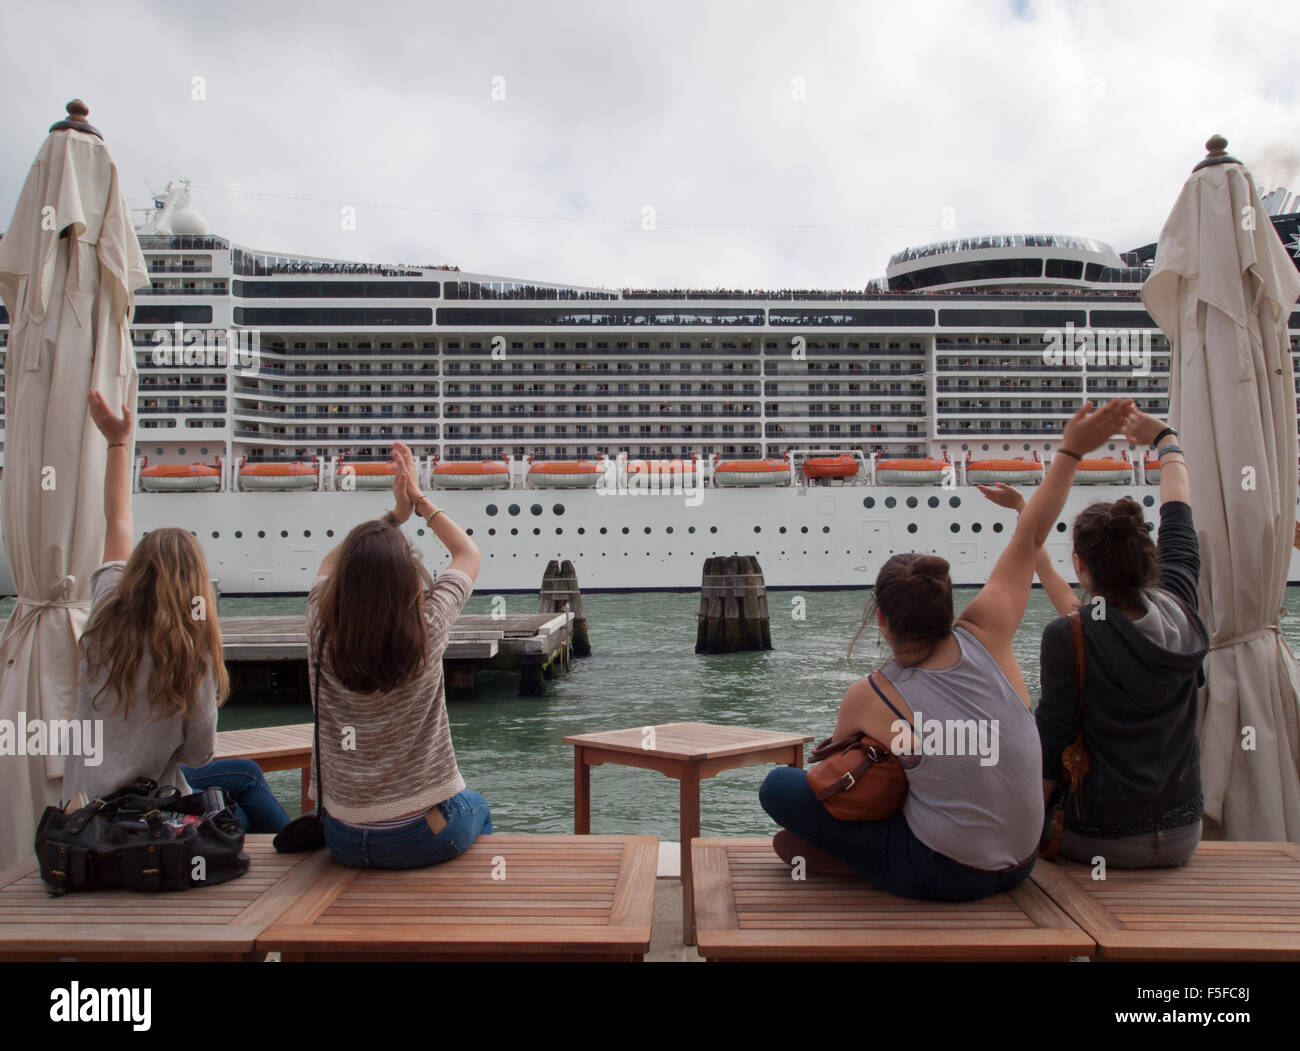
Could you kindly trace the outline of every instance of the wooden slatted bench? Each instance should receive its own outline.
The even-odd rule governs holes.
[[[310,780],[313,735],[314,727],[312,723],[224,731],[218,732],[214,759],[244,758],[256,761],[264,772],[301,769],[301,807],[304,814],[315,808],[308,795]]]
[[[699,839],[693,840],[697,949],[707,960],[755,960],[778,961],[849,960],[963,961],[976,960],[1062,960],[1091,954],[1095,943],[1029,880],[1013,891],[970,903],[927,902],[900,897],[875,888],[855,876],[813,876],[795,881],[791,868],[773,853],[770,838]]]
[[[464,854],[446,863],[422,869],[395,871],[351,868],[335,864],[257,939],[260,950],[280,952],[282,960],[640,960],[649,948],[659,844],[655,836],[587,836],[496,834],[479,838]]]
[[[1300,845],[1280,842],[1202,842],[1186,867],[1137,870],[1107,869],[1104,879],[1093,879],[1093,867],[1065,861],[1055,864],[1039,862],[1030,878],[1096,941],[1098,959],[1158,961],[1187,960],[1300,960]]]
[[[245,844],[252,861],[248,873],[227,883],[177,892],[150,893],[121,890],[73,892],[61,897],[49,896],[34,857],[0,873],[0,961],[60,960],[70,957],[87,961],[247,960],[265,958],[256,948],[256,940],[265,927],[320,878],[332,863],[324,850],[309,854],[279,855],[273,849],[270,835],[249,835]]]

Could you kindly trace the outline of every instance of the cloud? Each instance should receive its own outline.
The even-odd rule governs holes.
[[[185,175],[212,231],[253,247],[366,261],[448,262],[491,274],[609,286],[862,287],[899,247],[944,237],[943,209],[953,208],[963,232],[1046,230],[1086,234],[1123,249],[1152,240],[1210,133],[1224,133],[1235,155],[1273,169],[1300,138],[1292,53],[1300,11],[1284,5],[1263,24],[1231,3],[1201,3],[1193,20],[1179,3],[880,3],[876,2],[760,3],[246,3],[204,6],[141,3],[14,6],[5,16],[7,56],[0,73],[7,114],[0,135],[0,223],[48,126],[73,94],[86,99],[135,197]],[[358,205],[358,230],[342,230],[338,211],[344,202]],[[193,100],[194,77],[204,77],[206,101]],[[659,220],[653,232],[641,227],[647,205]]]

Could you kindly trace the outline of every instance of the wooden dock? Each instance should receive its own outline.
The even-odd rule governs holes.
[[[484,668],[518,671],[520,695],[542,696],[545,681],[569,665],[575,615],[571,610],[552,613],[503,615],[461,614],[451,630],[449,643],[443,657],[448,696],[455,698],[477,697],[477,672]],[[227,616],[220,619],[225,661],[236,678],[243,666],[264,666],[273,662],[301,662],[301,688],[306,686],[307,635],[305,616]]]

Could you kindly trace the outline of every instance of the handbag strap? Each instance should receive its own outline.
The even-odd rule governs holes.
[[[1068,615],[1071,630],[1074,655],[1076,686],[1076,713],[1081,723],[1083,711],[1084,693],[1084,688],[1086,673],[1085,649],[1081,613],[1077,608]]]
[[[881,699],[899,719],[907,723],[909,727],[915,732],[915,727],[911,720],[902,714],[898,709],[886,696],[875,682],[870,674],[867,679],[873,689]]]
[[[318,638],[318,647],[316,665],[314,673],[313,696],[312,702],[313,712],[313,726],[315,770],[317,794],[316,807],[318,820],[323,819],[323,783],[321,775],[320,739],[319,732],[320,721],[319,704],[319,691],[320,669],[324,654],[324,643],[325,635],[323,629]]]

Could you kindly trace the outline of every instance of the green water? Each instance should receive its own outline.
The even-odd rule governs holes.
[[[696,594],[596,594],[583,596],[594,654],[551,682],[545,699],[519,699],[513,673],[481,674],[479,701],[450,703],[450,722],[459,765],[468,785],[484,795],[491,807],[498,832],[572,832],[573,750],[561,742],[566,735],[679,721],[711,722],[824,736],[832,730],[842,691],[881,660],[875,627],[865,632],[854,653],[856,670],[845,665],[845,651],[859,620],[868,592],[769,592],[773,651],[700,657],[694,654]],[[678,784],[655,772],[608,765],[591,770],[593,833],[649,833],[674,842],[678,838]],[[706,835],[761,835],[775,830],[756,800],[767,766],[730,770],[701,784],[702,827]],[[1034,590],[1014,647],[1033,697],[1038,689],[1038,648],[1042,627],[1056,615],[1041,590]],[[308,706],[272,707],[231,703],[221,711],[221,729],[308,721]],[[223,615],[301,613],[304,599],[221,599]],[[1293,649],[1300,649],[1300,588],[1289,588],[1283,630]],[[291,814],[297,812],[298,774],[270,774],[274,788]],[[535,612],[535,600],[510,595],[507,612]],[[466,611],[489,612],[490,595],[475,595]],[[961,607],[977,592],[963,588],[956,596]],[[804,619],[794,618],[796,596],[804,601]]]

